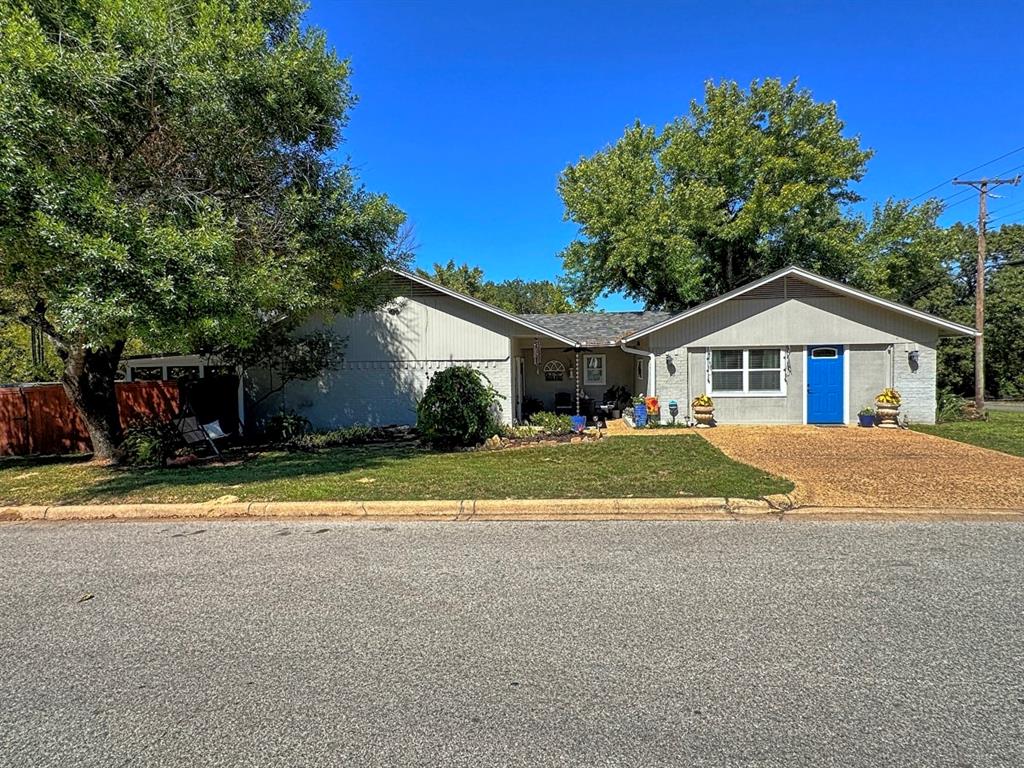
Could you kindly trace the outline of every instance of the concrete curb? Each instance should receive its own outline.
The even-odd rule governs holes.
[[[294,502],[258,502],[20,506],[0,507],[0,521],[70,521],[189,519],[326,518],[344,520],[505,521],[554,520],[725,520],[749,519],[842,520],[916,519],[921,520],[985,519],[1007,521],[1024,521],[1024,509],[980,508],[972,509],[831,507],[800,507],[785,495],[763,499],[696,498],[545,499]]]
[[[341,519],[397,519],[451,521],[480,520],[538,520],[733,519],[738,516],[764,516],[773,513],[773,507],[765,500],[713,498],[554,499],[365,501],[309,502],[231,502],[225,503],[115,504],[31,506],[0,506],[0,521],[30,521],[261,518],[327,517]]]

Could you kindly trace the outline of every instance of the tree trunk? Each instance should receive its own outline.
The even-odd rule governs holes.
[[[124,342],[116,342],[110,346],[97,349],[91,349],[76,345],[61,355],[64,359],[63,388],[88,428],[93,448],[94,460],[116,464],[120,459],[120,447],[122,436],[115,386],[115,376],[124,346]]]

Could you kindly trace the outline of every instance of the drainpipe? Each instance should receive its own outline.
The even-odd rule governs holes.
[[[655,353],[628,347],[625,342],[620,342],[620,349],[627,353],[639,356],[648,357],[648,389],[647,396],[656,397],[655,374],[656,367],[655,364]]]

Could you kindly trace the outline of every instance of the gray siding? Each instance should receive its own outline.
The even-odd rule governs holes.
[[[515,324],[446,295],[420,291],[414,296],[401,297],[377,312],[309,321],[305,329],[330,325],[336,334],[347,339],[343,364],[314,381],[294,382],[262,404],[257,417],[285,408],[292,409],[309,419],[317,429],[361,424],[415,424],[416,406],[432,374],[448,366],[463,364],[479,369],[503,397],[500,417],[507,423],[512,420],[510,340]],[[267,372],[250,372],[258,393],[267,387]]]
[[[695,316],[678,322],[651,335],[651,348],[659,350],[674,349],[685,346],[767,346],[775,344],[804,345],[837,343],[856,344],[890,343],[900,340],[934,345],[937,333],[934,327],[913,318],[906,317],[851,297],[837,296],[833,298],[784,299],[733,299]]]
[[[935,406],[935,350],[938,338],[935,327],[849,296],[801,295],[796,298],[768,295],[734,299],[650,335],[649,344],[658,355],[657,391],[666,418],[668,399],[676,399],[681,405],[707,389],[705,353],[708,347],[777,347],[790,350],[786,397],[716,397],[716,417],[723,423],[802,423],[804,411],[805,382],[803,351],[806,345],[837,344],[848,345],[849,387],[847,411],[850,422],[856,422],[856,413],[885,386],[894,385],[904,397],[903,411],[912,422],[933,423]],[[910,370],[908,351],[917,348],[921,359],[917,370]],[[673,359],[676,372],[669,371],[668,358]]]

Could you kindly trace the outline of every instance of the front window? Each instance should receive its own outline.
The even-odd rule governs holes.
[[[584,378],[583,383],[586,385],[604,385],[606,382],[605,359],[605,355],[601,354],[593,354],[589,355],[584,355]]]
[[[163,368],[158,366],[133,366],[131,369],[131,375],[132,381],[158,381],[163,379]]]
[[[718,349],[711,351],[709,369],[709,390],[711,394],[727,395],[731,394],[738,395],[746,394],[757,395],[785,395],[784,355],[782,349]]]

